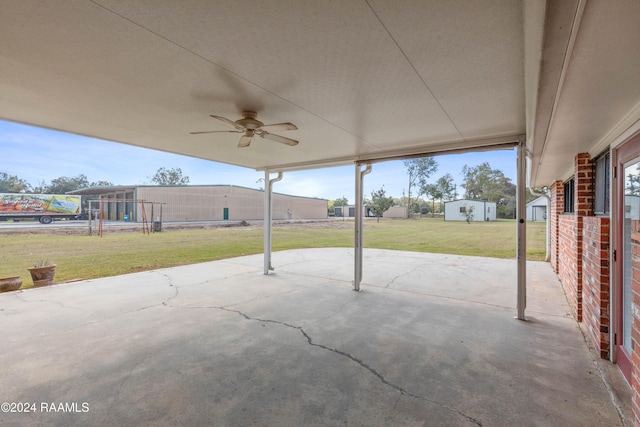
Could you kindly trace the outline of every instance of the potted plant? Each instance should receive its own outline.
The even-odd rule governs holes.
[[[52,264],[47,260],[41,260],[32,267],[28,269],[30,273],[35,287],[47,286],[53,284],[55,273],[56,264]]]
[[[0,278],[0,292],[6,292],[18,290],[22,286],[22,282],[18,275],[10,277]]]

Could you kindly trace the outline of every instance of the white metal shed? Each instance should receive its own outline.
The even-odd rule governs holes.
[[[534,221],[541,222],[546,221],[548,209],[548,199],[542,196],[533,200],[526,205],[526,217],[527,221]]]
[[[462,199],[444,203],[444,217],[445,221],[466,221],[468,216],[470,221],[496,221],[496,203],[479,200],[474,200]]]

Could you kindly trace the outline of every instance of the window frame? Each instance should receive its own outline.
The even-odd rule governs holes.
[[[593,211],[595,215],[603,216],[607,216],[610,214],[611,188],[610,182],[611,176],[611,158],[610,151],[608,148],[594,159],[594,192]]]
[[[575,179],[576,178],[572,177],[563,183],[564,188],[563,199],[563,214],[575,214]]]

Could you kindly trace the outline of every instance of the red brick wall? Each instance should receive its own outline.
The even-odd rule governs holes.
[[[608,217],[583,217],[583,252],[583,321],[589,337],[602,358],[608,359],[610,354],[610,342],[609,338],[610,316],[609,243],[610,221]]]
[[[559,261],[557,273],[567,297],[572,313],[578,321],[582,321],[582,287],[581,280],[582,264],[579,254],[579,247],[581,253],[582,240],[581,238],[582,218],[571,214],[559,215],[558,247],[559,245],[558,258]]]
[[[574,207],[575,215],[579,217],[589,216],[593,216],[594,182],[594,165],[588,153],[582,153],[575,156],[575,172],[574,179],[575,183],[574,202]]]
[[[554,272],[558,273],[559,253],[558,237],[559,235],[559,216],[563,210],[563,195],[564,189],[562,181],[555,181],[550,188],[550,199],[549,211],[550,243],[550,263]]]
[[[594,164],[587,153],[575,155],[574,192],[574,213],[564,213],[564,183],[560,181],[554,182],[550,189],[551,202],[549,211],[550,217],[551,265],[561,282],[573,314],[577,320],[583,322],[590,339],[603,358],[608,358],[610,354],[609,332],[610,324],[609,240],[610,236],[610,219],[606,217],[595,217],[593,211],[594,187]],[[640,262],[637,275],[638,283],[637,298],[640,305]],[[640,320],[638,320],[637,338],[640,344]],[[638,260],[640,261],[640,230],[639,232]],[[640,352],[637,356],[640,376]],[[640,394],[638,400],[640,408]]]
[[[558,218],[557,243],[557,272],[568,299],[572,312],[578,321],[582,321],[583,311],[583,244],[582,240],[583,234],[583,218],[593,216],[593,208],[594,184],[593,180],[594,170],[592,161],[588,153],[581,153],[575,156],[574,191],[574,213],[561,214]],[[551,203],[558,209],[565,209],[560,207],[559,198],[556,198],[556,203]]]

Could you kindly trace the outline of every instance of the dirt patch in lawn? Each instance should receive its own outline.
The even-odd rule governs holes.
[[[0,234],[44,234],[67,235],[88,235],[88,227],[72,227],[64,225],[54,225],[43,225],[34,227],[25,225],[17,225],[13,227],[0,228]],[[221,222],[218,221],[214,222],[203,222],[189,223],[185,222],[177,223],[162,223],[162,232],[169,232],[175,230],[210,229],[222,228],[235,229],[261,229],[263,225],[262,222],[249,222],[245,221]],[[296,229],[342,229],[346,228],[351,229],[354,227],[353,221],[326,219],[328,220],[280,221],[274,221],[273,228]],[[138,223],[127,224],[119,223],[107,223],[103,225],[103,233],[126,233],[143,232],[142,224]],[[98,234],[98,228],[96,224],[93,227],[93,234]],[[152,224],[149,224],[149,231],[153,229]]]

